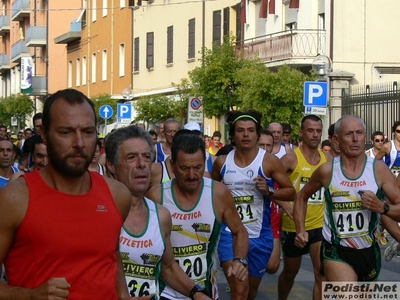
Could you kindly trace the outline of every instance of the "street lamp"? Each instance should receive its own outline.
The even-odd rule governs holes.
[[[312,68],[319,77],[319,81],[327,81],[327,78],[324,76],[328,74],[332,71],[332,62],[330,58],[328,56],[324,55],[319,55],[313,60],[312,64]]]
[[[121,101],[124,103],[127,101],[130,101],[132,98],[133,92],[131,88],[124,88],[122,92],[122,96],[124,100]]]

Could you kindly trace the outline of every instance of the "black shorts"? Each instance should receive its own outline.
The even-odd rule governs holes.
[[[283,252],[286,257],[293,258],[301,256],[309,253],[309,249],[311,244],[322,241],[323,240],[322,231],[322,227],[307,231],[309,238],[308,243],[302,248],[296,247],[294,243],[296,236],[296,232],[292,232],[282,231],[281,234],[282,248]]]
[[[321,268],[320,273],[325,276],[323,268],[324,264],[324,260],[328,259],[345,263],[351,266],[357,275],[358,277],[358,281],[372,281],[377,279],[379,275],[381,267],[381,258],[379,246],[375,241],[372,246],[368,248],[362,249],[355,249],[338,245],[334,245],[324,240],[321,246]]]

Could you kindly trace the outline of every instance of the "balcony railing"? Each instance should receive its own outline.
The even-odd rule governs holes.
[[[309,58],[314,57],[319,54],[325,54],[325,48],[326,34],[325,30],[290,30],[262,36],[242,41],[237,42],[236,51],[244,54],[246,58],[257,57],[267,63],[293,58]]]
[[[12,21],[20,21],[25,17],[29,17],[30,13],[30,0],[17,0],[12,3]]]
[[[26,41],[26,46],[29,47],[39,47],[44,46],[46,45],[47,35],[47,30],[46,26],[31,26],[27,28]]]
[[[76,20],[73,20],[70,24],[70,31],[60,36],[55,38],[54,41],[57,44],[67,44],[71,42],[75,41],[81,38],[81,33],[83,24],[83,20],[76,22]]]
[[[5,15],[1,15],[0,18],[0,35],[4,35],[5,33],[10,31],[10,16]]]
[[[10,69],[10,55],[8,54],[0,54],[0,70],[9,69]]]
[[[12,62],[17,62],[23,56],[29,56],[29,49],[26,45],[25,41],[21,40],[11,46],[11,58]]]

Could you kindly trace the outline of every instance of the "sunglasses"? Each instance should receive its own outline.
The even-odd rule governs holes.
[[[398,129],[395,130],[396,133],[400,133],[400,130]]]
[[[386,140],[382,139],[375,139],[374,142],[379,143],[379,142],[383,142]],[[400,134],[400,131],[399,132]]]

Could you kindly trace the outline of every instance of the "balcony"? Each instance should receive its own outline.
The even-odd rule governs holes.
[[[0,54],[0,71],[10,69],[10,55],[8,54]]]
[[[4,36],[3,35],[10,32],[10,16],[5,15],[1,15],[0,18],[0,36]]]
[[[28,26],[25,42],[26,40],[26,46],[29,47],[41,47],[46,45],[47,39],[47,27],[45,26],[30,26],[29,28]]]
[[[273,67],[285,64],[300,66],[311,65],[312,61],[317,55],[326,53],[325,48],[326,34],[325,30],[290,30],[262,36],[238,42],[236,48],[237,53],[243,53],[244,57],[249,58],[257,57],[264,61],[268,67]]]
[[[33,76],[32,79],[32,95],[38,96],[43,95],[47,95],[47,86],[46,77],[44,76]]]
[[[30,56],[29,48],[26,45],[25,41],[21,40],[11,46],[11,60],[13,63],[18,62],[21,58],[22,57]]]
[[[11,20],[14,21],[21,21],[24,19],[22,18],[29,17],[30,15],[30,0],[17,0],[12,3],[12,15]]]
[[[81,34],[83,22],[83,20],[78,22],[75,21],[75,20],[70,23],[70,31],[54,39],[54,43],[59,44],[67,44],[72,42],[81,38]]]

